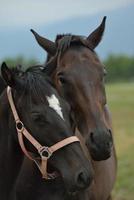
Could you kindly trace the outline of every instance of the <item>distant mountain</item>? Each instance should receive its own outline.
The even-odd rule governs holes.
[[[100,23],[104,15],[108,16],[107,17],[106,29],[103,40],[97,49],[96,49],[101,58],[105,58],[108,54],[113,53],[118,53],[118,54],[122,53],[130,55],[134,55],[134,11],[133,13],[134,7],[134,3],[133,5],[126,7],[107,12],[92,16],[88,16],[70,19],[62,21],[49,25],[45,25],[38,27],[31,27],[23,29],[8,29],[0,30],[0,61],[6,57],[14,57],[18,55],[22,55],[27,58],[31,57],[35,57],[40,61],[44,61],[44,52],[36,43],[32,35],[29,30],[32,28],[41,34],[53,40],[57,33],[70,33],[74,34],[87,35],[95,29]]]

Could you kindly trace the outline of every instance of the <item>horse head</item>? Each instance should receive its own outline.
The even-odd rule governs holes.
[[[2,76],[5,81],[7,85],[11,87],[12,95],[15,106],[18,114],[25,127],[34,139],[44,147],[50,147],[67,138],[74,136],[71,125],[70,108],[69,104],[62,98],[58,94],[52,83],[51,79],[45,73],[40,70],[40,66],[30,68],[25,71],[20,70],[17,74],[14,70],[9,69],[5,62],[3,63],[1,68]],[[92,180],[92,172],[91,165],[85,156],[83,152],[79,142],[74,142],[62,147],[52,154],[48,161],[48,167],[47,169],[49,172],[54,171],[58,172],[63,181],[68,192],[74,192],[88,187]],[[17,133],[15,127],[15,123],[11,109],[8,105],[9,121],[7,123],[14,142],[18,145],[18,140]],[[27,151],[35,155],[35,157],[39,157],[38,151],[34,146],[28,139],[24,137],[24,144]],[[1,98],[1,102],[4,101],[2,94]],[[7,104],[10,103],[6,100]]]
[[[104,82],[104,78],[106,74],[106,70],[104,65],[101,62],[95,52],[95,49],[100,42],[104,33],[106,16],[102,22],[97,29],[92,32],[88,37],[78,36],[68,34],[66,35],[58,35],[55,43],[50,41],[49,45],[45,38],[39,36],[36,32],[32,30],[33,33],[40,46],[48,52],[51,57],[43,70],[52,75],[53,79],[57,88],[61,94],[63,94],[70,104],[75,116],[76,124],[81,133],[85,135],[87,146],[89,147],[91,155],[94,160],[103,160],[107,159],[111,156],[111,152],[113,141],[111,127],[108,125],[105,114],[105,107],[107,103]],[[50,44],[51,48],[47,48]]]

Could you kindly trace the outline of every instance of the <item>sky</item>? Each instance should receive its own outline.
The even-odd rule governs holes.
[[[36,30],[39,33],[52,40],[54,40],[55,36],[59,33],[69,33],[87,36],[90,32],[94,30],[100,23],[105,14],[107,16],[106,29],[104,34],[103,41],[97,48],[98,53],[101,58],[105,58],[112,53],[117,54],[121,54],[134,55],[134,47],[132,43],[132,39],[134,34],[134,21],[132,20],[134,17],[134,0],[66,0],[0,0],[0,62],[6,58],[13,58],[18,56],[22,56],[26,58],[35,58],[38,60],[44,61],[44,56],[45,52],[37,45],[30,31],[31,28]]]
[[[83,16],[89,15],[88,16],[96,14],[103,11],[113,10],[118,8],[120,7],[124,7],[133,3],[134,3],[134,0],[92,0],[94,1],[88,0],[35,0],[21,0],[23,1],[17,0],[0,0],[0,28],[15,28],[33,26],[39,26],[45,23],[46,25],[48,24],[55,23],[55,22],[71,18]]]

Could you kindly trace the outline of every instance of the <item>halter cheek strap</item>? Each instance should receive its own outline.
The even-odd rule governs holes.
[[[43,146],[30,134],[24,126],[24,125],[21,121],[18,115],[15,105],[13,101],[12,92],[11,94],[11,89],[8,85],[7,90],[7,95],[10,106],[13,114],[16,125],[16,129],[18,134],[18,140],[21,148],[24,154],[31,160],[35,162],[41,173],[43,178],[47,179],[51,179],[57,177],[57,175],[54,171],[54,173],[47,173],[47,163],[48,159],[52,156],[53,153],[59,149],[60,149],[69,144],[76,142],[80,142],[78,138],[79,137],[73,136],[69,137],[49,147]],[[24,144],[23,137],[24,135],[30,143],[36,148],[40,156],[40,159],[31,155],[31,153],[27,151],[27,150]]]

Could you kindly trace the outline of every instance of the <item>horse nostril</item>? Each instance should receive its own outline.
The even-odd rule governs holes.
[[[109,150],[111,146],[111,142],[107,142],[106,145],[106,146]]]
[[[111,138],[112,138],[112,132],[109,128],[108,131],[108,132]]]
[[[82,171],[80,172],[79,172],[76,178],[76,182],[77,188],[82,189],[84,189],[89,186],[89,185],[91,181],[89,177],[90,176],[86,176],[88,175],[83,171]]]
[[[95,143],[93,131],[92,133],[91,131],[90,135],[90,139],[92,143]]]
[[[109,129],[108,131],[111,143],[112,143],[113,139],[112,135],[112,131]]]

